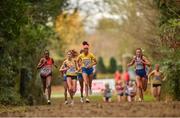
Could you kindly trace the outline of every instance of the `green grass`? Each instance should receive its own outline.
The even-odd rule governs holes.
[[[103,99],[101,95],[93,95],[89,97],[91,98],[90,99],[93,101],[103,101]],[[152,96],[148,94],[149,95],[144,95],[144,101],[149,102],[154,101],[154,100],[153,96]],[[58,99],[63,99],[64,98],[63,94],[55,94],[54,93],[53,98]],[[113,95],[112,97],[112,101],[117,101],[117,95]],[[75,99],[79,99],[81,97],[79,96],[75,96]]]
[[[149,95],[145,95],[144,97],[144,101],[149,102],[154,101],[154,100],[153,96]],[[91,96],[91,99],[94,101],[102,101],[102,96]],[[113,96],[112,97],[112,101],[117,101],[117,96],[115,95]]]
[[[108,78],[106,79],[113,78],[114,78],[114,74],[108,73],[104,74],[100,73],[97,73],[97,79],[104,79]]]
[[[145,95],[144,98],[144,100],[148,102],[153,101],[154,101],[154,100],[153,96],[149,95]]]

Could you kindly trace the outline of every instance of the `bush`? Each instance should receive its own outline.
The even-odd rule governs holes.
[[[1,87],[0,90],[0,96],[1,94],[0,100],[0,104],[7,105],[11,104],[12,105],[17,105],[22,104],[22,102],[19,94],[15,91],[13,87],[5,88],[7,87]]]
[[[171,61],[169,61],[171,60],[167,61],[164,63],[164,67],[166,76],[166,81],[164,83],[164,91],[166,95],[166,96],[170,96],[175,100],[180,100],[180,81],[179,77],[180,73],[180,60],[179,62]]]
[[[164,94],[169,97],[174,99],[175,100],[180,100],[180,86],[179,88],[180,82],[179,76],[180,74],[180,60],[179,62],[180,53],[179,44],[178,44],[180,40],[179,29],[179,24],[180,24],[179,20],[179,16],[177,15],[179,12],[179,8],[178,1],[174,0],[168,0],[164,1],[160,0],[154,0],[158,9],[160,14],[159,21],[159,35],[162,45],[160,48],[160,52],[161,52],[158,57],[163,63],[164,72],[166,75],[167,80],[164,82],[163,87]]]
[[[106,73],[106,68],[102,57],[99,57],[98,60],[96,68],[97,68],[97,72],[104,73]]]
[[[117,68],[117,69],[119,72],[123,72],[123,68],[122,65],[118,65]]]
[[[108,67],[108,72],[113,73],[117,70],[117,63],[115,58],[113,57],[111,57],[110,60],[109,69]]]

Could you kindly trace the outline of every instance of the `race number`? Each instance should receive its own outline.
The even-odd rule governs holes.
[[[83,62],[85,67],[86,67],[91,64],[91,60],[89,59],[84,59]]]

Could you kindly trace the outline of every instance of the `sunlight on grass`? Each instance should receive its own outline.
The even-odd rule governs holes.
[[[93,95],[89,97],[92,99],[90,100],[95,101],[103,101],[103,99],[101,95]],[[144,101],[147,102],[149,102],[154,101],[154,100],[153,96],[149,95],[145,95],[144,97]],[[53,98],[58,99],[63,99],[64,97],[64,95],[62,94],[53,94]],[[112,97],[112,101],[116,102],[117,100],[117,95],[113,95]],[[81,96],[77,95],[76,94],[75,99],[79,99],[80,97]]]
[[[105,74],[98,73],[97,76],[98,79],[109,79],[114,78],[114,74],[107,73]]]

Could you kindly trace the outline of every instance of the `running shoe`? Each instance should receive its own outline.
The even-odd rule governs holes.
[[[49,99],[47,102],[48,105],[51,105],[51,101]]]
[[[72,99],[71,104],[72,105],[74,105],[74,101]]]
[[[69,103],[68,102],[67,99],[64,103],[65,105]]]
[[[140,102],[144,101],[140,98],[137,100]]]
[[[90,101],[87,97],[86,99],[86,103],[90,103]]]
[[[81,103],[84,103],[83,97],[81,97],[80,100]]]

